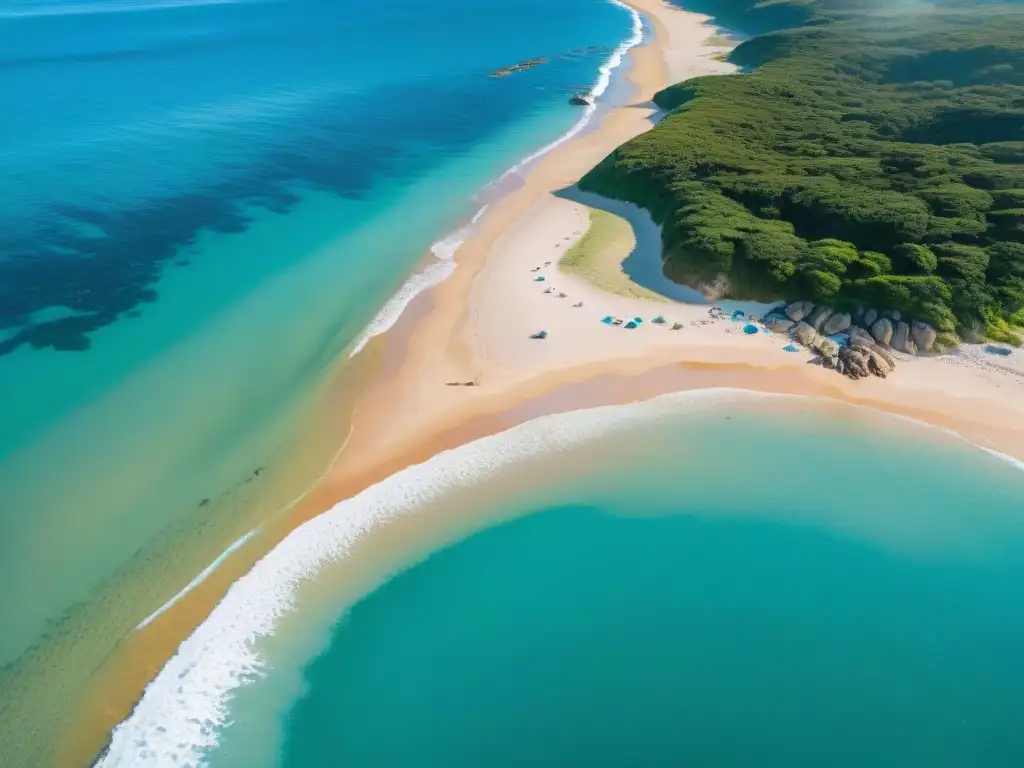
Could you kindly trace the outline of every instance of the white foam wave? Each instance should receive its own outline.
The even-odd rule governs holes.
[[[502,174],[498,182],[517,172],[527,165],[542,157],[579,134],[589,123],[597,108],[596,102],[605,92],[610,84],[612,72],[619,66],[630,49],[643,41],[643,21],[639,13],[633,8],[617,0],[609,0],[611,3],[627,10],[632,15],[632,27],[630,37],[621,43],[599,69],[597,80],[591,90],[595,103],[586,106],[577,122],[564,134],[552,142],[522,159]]]
[[[454,260],[449,263],[431,265],[411,276],[370,322],[353,348],[350,357],[359,353],[373,337],[384,333],[396,324],[402,313],[415,296],[445,280],[455,270]],[[616,48],[606,61],[600,66],[597,79],[591,91],[596,101],[608,88],[613,70],[620,66],[627,52],[643,41],[643,24],[641,16],[635,9],[617,0],[608,0],[613,4],[626,9],[632,16],[632,28],[630,36]],[[562,136],[518,161],[487,187],[493,186],[571,139],[582,131],[590,121],[597,108],[595,103],[585,107],[581,116],[573,126]],[[438,259],[451,260],[469,232],[469,227],[462,227],[433,244],[431,251]],[[476,225],[489,207],[485,204],[470,220],[469,226]]]
[[[114,730],[109,748],[97,764],[103,768],[123,766],[188,766],[201,764],[204,752],[216,745],[218,731],[228,719],[228,703],[233,690],[264,671],[266,663],[254,646],[260,638],[271,634],[281,616],[293,608],[298,587],[328,564],[345,557],[368,531],[388,520],[412,514],[454,490],[485,482],[512,463],[564,451],[589,440],[612,436],[635,427],[639,423],[657,423],[674,414],[720,408],[751,400],[810,399],[803,396],[724,388],[673,393],[637,403],[601,407],[545,416],[436,455],[425,462],[402,470],[297,528],[233,585],[208,618],[192,633],[149,685],[131,715]]]
[[[417,295],[448,278],[454,271],[457,265],[454,260],[454,255],[469,233],[473,224],[477,223],[487,208],[486,204],[474,214],[469,224],[458,229],[432,244],[430,251],[437,261],[412,274],[378,312],[364,330],[359,340],[350,352],[350,357],[357,355],[372,338],[385,332],[394,326],[407,306]]]
[[[459,488],[486,481],[511,463],[569,449],[576,444],[628,429],[632,424],[684,408],[718,407],[733,400],[767,396],[745,391],[724,389],[678,393],[631,405],[609,406],[541,417],[506,431],[436,455],[422,464],[411,466],[297,528],[232,586],[210,615],[179,648],[148,687],[130,716],[114,729],[109,747],[98,763],[102,768],[145,765],[156,768],[200,765],[205,752],[216,745],[218,731],[228,719],[228,703],[233,690],[264,671],[265,661],[254,647],[259,639],[272,633],[280,617],[293,608],[298,586],[327,564],[344,557],[368,531],[385,521],[409,514]]]
[[[223,552],[206,568],[168,601],[137,625],[136,631],[142,629],[165,612],[202,582],[222,563],[232,554],[256,534],[257,528],[240,537]]]

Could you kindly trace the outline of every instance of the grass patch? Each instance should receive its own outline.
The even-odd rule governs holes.
[[[635,239],[631,225],[623,218],[602,210],[587,207],[589,222],[586,232],[565,254],[559,263],[559,270],[580,277],[596,287],[615,294],[650,300],[666,301],[665,297],[633,282],[622,270],[622,262],[630,253],[635,245]]]

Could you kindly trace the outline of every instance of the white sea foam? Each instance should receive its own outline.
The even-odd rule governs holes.
[[[661,423],[670,415],[719,408],[755,400],[807,398],[800,396],[722,388],[674,393],[637,403],[601,407],[545,416],[437,455],[419,465],[408,467],[297,528],[231,587],[206,621],[195,630],[149,685],[131,715],[114,730],[109,748],[99,762],[100,767],[131,766],[188,766],[201,764],[204,752],[216,745],[218,732],[228,719],[228,704],[234,689],[264,672],[266,662],[255,648],[257,641],[273,632],[281,616],[293,608],[298,587],[329,563],[345,557],[368,531],[385,521],[415,513],[457,489],[486,482],[505,467],[520,461],[564,451],[587,441],[628,431],[641,423]]]
[[[241,537],[233,543],[223,552],[205,569],[180,591],[137,625],[136,630],[142,629],[165,612],[202,582],[222,563],[232,554],[256,534],[258,530],[254,529]]]
[[[272,633],[280,617],[293,607],[298,586],[327,564],[344,557],[369,530],[384,521],[409,514],[459,488],[483,482],[514,462],[568,449],[576,444],[625,430],[640,420],[657,419],[681,409],[715,408],[731,401],[765,396],[745,391],[724,389],[677,393],[641,403],[604,407],[542,417],[503,432],[436,455],[424,463],[407,468],[297,528],[233,585],[210,615],[179,648],[147,688],[131,715],[114,730],[109,748],[97,765],[107,768],[118,766],[192,766],[201,764],[204,752],[216,745],[218,731],[228,719],[228,703],[233,690],[263,672],[265,661],[254,647],[258,639]]]
[[[371,320],[350,353],[350,358],[359,353],[373,337],[382,334],[394,326],[407,306],[417,295],[447,279],[455,270],[454,254],[467,237],[472,226],[479,222],[489,206],[485,205],[474,214],[467,226],[460,228],[433,244],[430,251],[441,261],[436,264],[431,264],[411,276]],[[622,62],[627,52],[643,40],[643,20],[636,10],[618,0],[608,0],[613,4],[627,10],[632,15],[632,28],[630,36],[616,48],[605,62],[600,66],[597,79],[590,92],[596,101],[608,89],[612,73]],[[487,187],[493,186],[578,135],[589,123],[597,108],[596,103],[585,106],[581,116],[568,131],[555,140],[518,161]]]
[[[454,259],[454,255],[469,233],[473,224],[477,222],[486,210],[486,204],[472,217],[469,224],[456,230],[433,244],[430,250],[436,261],[411,275],[377,313],[364,330],[359,340],[350,352],[350,357],[357,355],[372,338],[385,332],[394,326],[408,305],[417,295],[447,279],[454,271],[457,265]]]
[[[598,77],[590,92],[596,103],[585,106],[581,116],[567,132],[552,142],[522,159],[502,174],[499,181],[521,170],[527,165],[539,159],[577,135],[588,125],[597,108],[596,101],[604,94],[610,84],[612,72],[621,64],[628,51],[643,41],[643,19],[636,10],[618,0],[608,0],[613,4],[625,9],[632,15],[632,26],[631,35],[616,48],[606,62],[599,68]]]

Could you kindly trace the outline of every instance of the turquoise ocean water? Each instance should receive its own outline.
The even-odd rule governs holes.
[[[313,481],[344,433],[329,435],[316,450],[296,441],[337,364],[356,346],[375,314],[430,249],[439,257],[419,284],[444,275],[462,228],[487,200],[477,193],[522,158],[572,129],[583,113],[566,102],[574,90],[593,86],[635,24],[629,10],[604,0],[507,0],[503,3],[327,0],[10,0],[0,7],[0,86],[11,105],[0,124],[0,201],[6,222],[0,235],[0,527],[0,581],[20,588],[1,590],[0,691],[8,701],[52,688],[44,676],[53,672],[61,694],[35,714],[29,704],[15,704],[21,735],[37,728],[40,739],[80,682],[125,635],[259,520],[259,503],[288,502]],[[548,62],[502,79],[490,72],[536,56]]]
[[[1024,760],[1019,714],[1024,704],[1024,606],[1024,477],[1021,466],[931,428],[838,404],[723,391],[666,396],[650,402],[546,417],[412,467],[299,529],[244,578],[152,684],[131,718],[117,730],[103,765],[170,764],[201,758],[216,768],[232,766],[813,765],[1015,766]],[[338,597],[352,577],[343,567],[375,524],[396,544],[393,552],[376,542],[379,574],[396,573],[360,599]]]

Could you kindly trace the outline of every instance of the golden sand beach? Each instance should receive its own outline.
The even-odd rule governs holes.
[[[707,324],[707,307],[663,300],[645,290],[609,292],[572,270],[560,270],[557,263],[587,232],[591,219],[588,209],[565,193],[580,177],[624,141],[650,128],[659,117],[651,96],[667,84],[698,75],[730,73],[735,68],[721,60],[724,39],[706,17],[667,6],[660,0],[629,0],[654,28],[654,39],[631,52],[627,76],[636,89],[630,103],[609,113],[599,124],[553,150],[523,172],[522,185],[491,205],[456,255],[458,267],[449,279],[415,299],[393,329],[371,341],[355,362],[371,379],[354,403],[351,435],[337,435],[345,447],[324,480],[284,517],[271,523],[190,593],[126,641],[100,671],[84,716],[62,737],[61,765],[85,764],[102,747],[112,727],[127,715],[147,682],[243,572],[298,525],[410,464],[546,413],[638,400],[673,391],[723,386],[826,397],[904,415],[956,431],[980,445],[1024,459],[1024,374],[987,365],[969,352],[956,358],[923,358],[902,364],[890,378],[853,381],[808,363],[809,354],[784,352],[784,338],[762,334],[747,336],[726,320]],[[415,532],[415,523],[401,523],[367,537],[367,572],[384,572]],[[621,234],[593,263],[613,272],[606,280],[622,285],[621,262],[636,244]],[[640,327],[629,331],[600,322],[604,316],[645,318]],[[363,591],[372,587],[372,579],[353,577]],[[649,321],[660,314],[669,321],[663,326]],[[549,333],[543,341],[530,337],[542,329]]]

